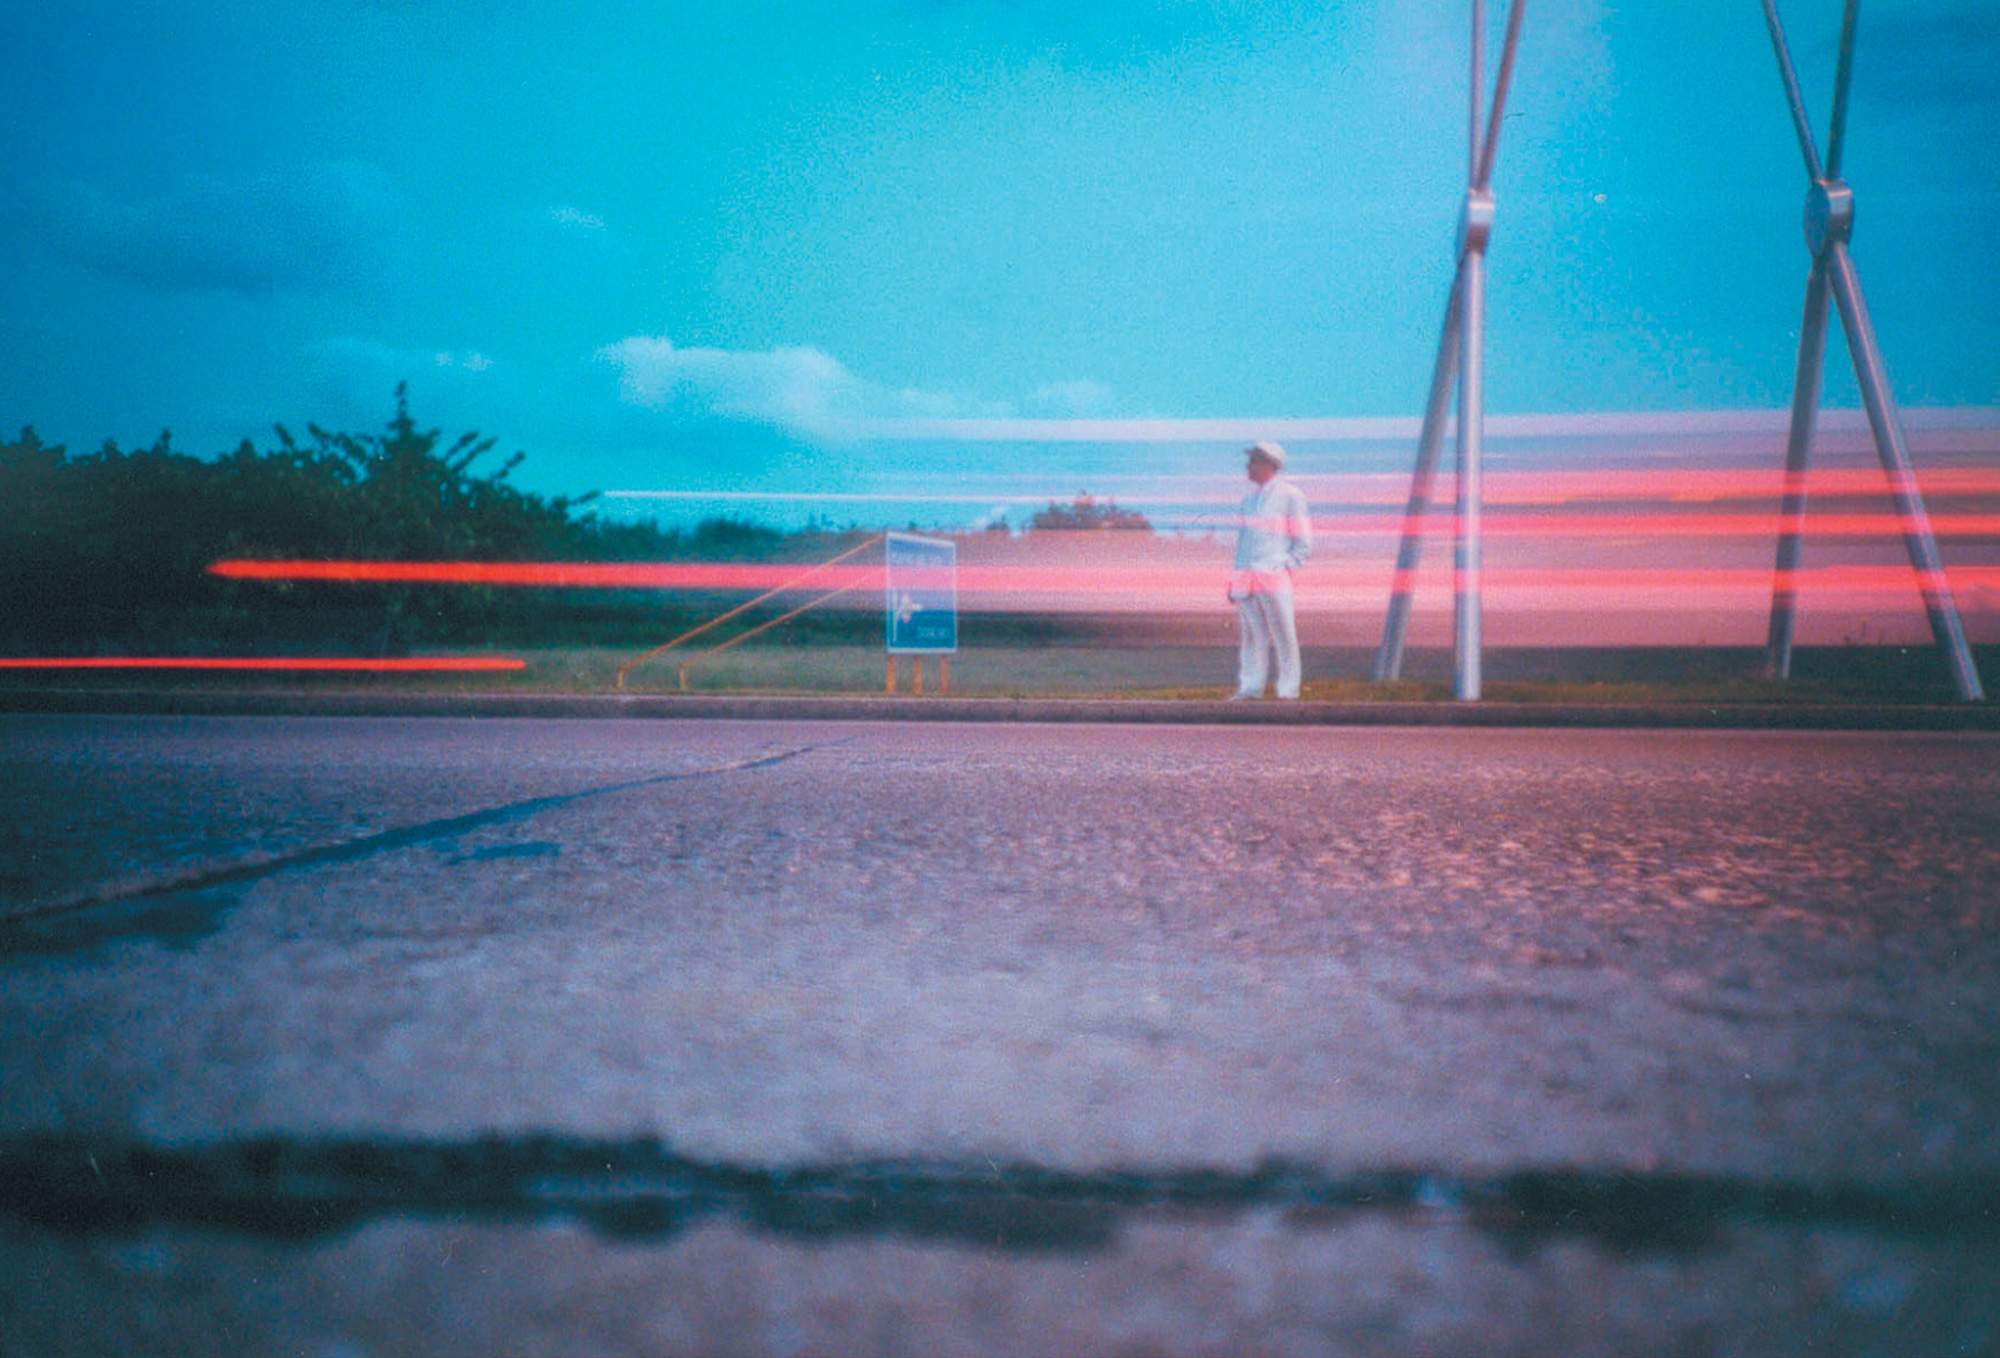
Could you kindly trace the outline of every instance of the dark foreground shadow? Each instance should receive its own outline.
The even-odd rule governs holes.
[[[1297,1229],[1323,1228],[1372,1213],[1471,1226],[1519,1252],[1556,1238],[1583,1238],[1613,1253],[1697,1254],[1718,1247],[1728,1227],[1748,1225],[1960,1242],[2000,1238],[2000,1175],[1979,1174],[1884,1182],[1816,1182],[1555,1168],[1478,1178],[1411,1169],[1335,1174],[1300,1164],[1272,1163],[1247,1172],[1126,1170],[1073,1172],[1035,1166],[892,1161],[765,1168],[690,1160],[653,1141],[594,1141],[542,1135],[455,1142],[265,1137],[172,1148],[82,1134],[32,1133],[0,1138],[0,1211],[64,1234],[128,1236],[159,1228],[193,1228],[308,1244],[385,1219],[434,1218],[512,1223],[575,1220],[614,1238],[664,1238],[700,1220],[727,1215],[757,1230],[801,1238],[896,1235],[1014,1251],[1089,1251],[1109,1247],[1121,1226],[1136,1219],[1207,1219],[1255,1210],[1278,1212]]]

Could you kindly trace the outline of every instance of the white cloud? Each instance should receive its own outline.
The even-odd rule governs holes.
[[[1042,385],[1029,394],[1026,404],[1029,413],[1051,417],[1082,418],[1109,414],[1116,405],[1115,394],[1104,384],[1089,380],[1075,380]]]
[[[522,382],[500,382],[510,367],[477,350],[424,349],[397,345],[348,334],[323,338],[303,346],[298,371],[304,382],[302,404],[311,417],[328,427],[375,428],[393,408],[393,394],[397,384],[408,382],[411,405],[422,423],[474,427],[485,424],[514,437],[527,437],[530,432],[527,408],[521,403]]]
[[[912,388],[893,388],[856,376],[830,355],[810,346],[779,347],[765,352],[676,347],[666,337],[634,336],[597,350],[596,358],[620,371],[620,396],[628,403],[661,410],[679,406],[773,426],[813,439],[840,441],[872,435],[881,426],[902,421],[1006,418],[1014,413],[1008,405]]]
[[[564,204],[550,209],[548,218],[566,231],[589,233],[606,231],[605,219],[599,214],[587,212],[573,205]]]

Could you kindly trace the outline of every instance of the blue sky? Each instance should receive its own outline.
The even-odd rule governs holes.
[[[422,422],[489,433],[530,455],[515,477],[536,489],[1036,497],[1135,486],[1214,463],[1233,476],[1232,440],[1078,437],[1061,421],[1381,419],[1420,411],[1444,300],[1465,160],[1466,5],[1449,0],[1247,4],[1229,0],[865,0],[555,4],[413,0],[27,0],[0,52],[0,422],[78,447],[148,442],[166,426],[184,451],[213,454],[283,423],[377,428],[404,379]],[[1804,177],[1756,0],[1534,3],[1494,180],[1500,211],[1491,254],[1488,410],[1519,415],[1771,409],[1786,403],[1807,259],[1799,230]],[[1879,0],[1862,13],[1846,172],[1857,193],[1856,256],[1900,400],[1910,407],[2000,406],[2000,8],[1986,0]],[[1839,16],[1838,0],[1782,3],[1813,115],[1823,136]],[[1837,339],[1829,355],[1829,403],[1858,400]],[[1353,450],[1308,438],[1303,465],[1331,470]],[[937,420],[985,421],[979,439],[939,438]]]

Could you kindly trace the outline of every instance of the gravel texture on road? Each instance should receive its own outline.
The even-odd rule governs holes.
[[[1989,735],[803,723],[0,717],[0,1243],[28,1271],[0,1290],[0,1331],[146,1345],[236,1324],[245,1352],[1254,1352],[1985,1352],[2000,1344],[2000,1306],[1982,1283],[2000,1264],[2000,741]]]

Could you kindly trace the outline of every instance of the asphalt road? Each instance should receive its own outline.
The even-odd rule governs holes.
[[[2,717],[0,741],[0,1352],[481,1353],[1994,1353],[2000,1349],[2000,738],[1931,734],[730,722]]]

